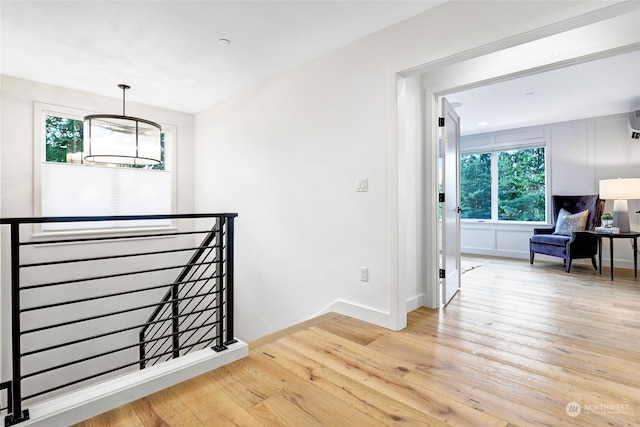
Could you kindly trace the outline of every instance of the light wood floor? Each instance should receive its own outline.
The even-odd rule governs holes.
[[[409,327],[397,333],[339,315],[331,314],[251,344],[249,357],[79,424],[78,426],[350,426],[551,426],[640,426],[640,280],[619,271],[613,283],[605,270],[602,276],[587,266],[576,266],[566,275],[560,261],[538,262],[532,267],[526,260],[499,260],[487,258],[465,258],[465,265],[475,267],[463,275],[462,290],[444,310],[419,309],[409,314]]]

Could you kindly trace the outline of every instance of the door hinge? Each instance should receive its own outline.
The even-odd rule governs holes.
[[[445,125],[445,118],[443,117],[439,117],[438,120],[438,126],[440,127],[444,127]]]
[[[439,200],[437,201],[441,202],[445,202],[445,193],[439,193]]]
[[[439,272],[439,278],[443,279],[446,278],[445,269],[440,269]]]

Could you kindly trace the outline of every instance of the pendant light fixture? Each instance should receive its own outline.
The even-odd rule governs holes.
[[[101,114],[91,115],[84,117],[84,159],[90,162],[123,165],[155,165],[161,163],[161,126],[155,122],[125,115],[125,92],[131,87],[125,84],[119,84],[118,87],[122,89],[123,93],[122,115]]]

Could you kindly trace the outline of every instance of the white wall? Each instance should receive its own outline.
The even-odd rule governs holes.
[[[246,341],[310,318],[326,310],[338,311],[393,328],[394,294],[398,287],[398,222],[407,218],[397,218],[398,150],[396,135],[396,73],[575,15],[578,9],[597,7],[585,2],[452,2],[372,35],[282,75],[235,98],[196,115],[196,205],[199,210],[239,211],[237,242],[237,299],[238,335]],[[369,177],[369,193],[355,193],[355,178]],[[369,266],[370,282],[360,282],[360,266]],[[407,289],[417,289],[421,284],[415,283]]]
[[[549,128],[553,143],[552,160],[552,191],[556,194],[579,194],[585,192],[598,193],[599,180],[620,177],[640,177],[640,144],[628,136],[628,114],[622,114],[554,125]],[[614,267],[633,268],[633,252],[629,240],[618,240],[614,247]],[[640,230],[640,216],[634,213],[640,209],[640,200],[629,200],[630,226],[632,230]],[[608,241],[603,243],[603,264],[609,265],[609,252]],[[613,212],[613,201],[607,201],[604,211]]]
[[[121,99],[104,97],[1,75],[1,119],[0,148],[2,155],[0,166],[0,214],[2,218],[40,216],[34,209],[34,102],[39,102],[103,113],[117,113],[122,106]],[[194,184],[193,163],[194,115],[127,102],[127,111],[132,115],[176,126],[177,130],[175,151],[177,163],[176,192],[177,213],[194,213]],[[8,377],[10,362],[8,343],[10,339],[10,292],[8,238],[8,227],[4,226],[0,232],[3,247],[2,258],[1,318],[2,366],[4,378]],[[24,253],[32,253],[36,260],[55,254],[55,259],[76,256],[80,253],[97,256],[115,244],[103,244],[95,247],[80,244],[76,245],[58,245],[23,249]],[[161,243],[157,240],[139,241],[118,246],[119,251],[135,251],[150,250],[171,240],[170,244],[177,243],[178,239],[162,239]],[[35,303],[39,300],[48,302],[61,295],[53,296],[42,290],[27,303]],[[58,330],[55,335],[56,339],[72,337],[74,327],[66,330]],[[81,266],[69,270],[77,277],[88,276]],[[111,274],[117,271],[117,267],[112,263],[101,267]],[[79,317],[83,309],[75,308],[59,316],[71,313]],[[112,288],[123,287],[131,289],[132,283],[111,284]],[[22,228],[23,240],[31,239],[28,228]],[[138,314],[140,324],[147,317],[148,313]],[[53,334],[48,333],[49,337],[39,337],[39,346]],[[25,314],[22,320],[26,323],[34,320]],[[29,346],[33,338],[27,337],[24,345]],[[136,261],[136,267],[142,268],[144,261]],[[42,277],[33,279],[35,283],[43,282]],[[136,297],[127,298],[127,303],[132,303]],[[79,294],[85,290],[67,290]],[[30,280],[29,273],[23,273],[26,280]],[[158,299],[165,293],[160,289]],[[48,355],[52,360],[59,355]],[[49,381],[41,376],[39,381]],[[132,340],[137,339],[134,332]]]
[[[478,140],[497,136],[505,138],[525,133],[542,135],[547,141],[548,164],[549,170],[549,194],[565,195],[598,194],[598,180],[619,177],[638,177],[640,164],[640,144],[629,137],[627,129],[628,119],[627,112],[615,115],[579,120],[470,136],[468,139]],[[509,223],[481,222],[466,220],[462,222],[461,245],[463,253],[480,254],[515,257],[528,259],[528,240],[535,225]],[[633,252],[630,245],[623,241],[618,241],[614,247],[614,260],[616,267],[633,268]],[[640,209],[640,201],[630,200],[629,205],[631,229],[640,230],[640,218],[635,212]],[[609,262],[608,241],[603,246],[603,261],[607,266]],[[608,201],[605,207],[606,211],[612,211],[612,201]]]

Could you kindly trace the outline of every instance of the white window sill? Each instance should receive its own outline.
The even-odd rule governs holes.
[[[545,222],[521,221],[507,221],[485,220],[461,219],[461,227],[468,228],[490,228],[513,229],[529,229],[541,227],[551,227],[551,225]]]
[[[174,238],[174,235],[165,236],[160,233],[170,233],[175,232],[179,229],[174,225],[168,225],[157,227],[143,227],[94,229],[78,230],[50,231],[41,231],[35,232],[32,236],[34,242],[42,242],[47,241],[47,244],[79,244],[84,242],[65,242],[65,240],[82,239],[90,239],[94,238],[98,239],[116,236],[123,236],[128,237],[127,241],[166,238]],[[153,233],[157,233],[159,235],[147,236]],[[91,243],[97,243],[94,239]],[[111,240],[105,240],[106,243]]]

